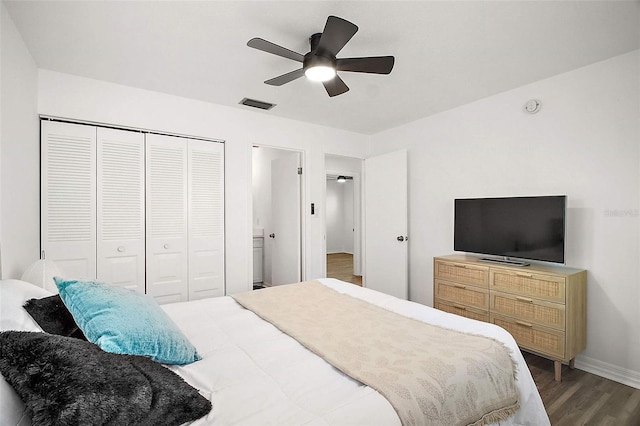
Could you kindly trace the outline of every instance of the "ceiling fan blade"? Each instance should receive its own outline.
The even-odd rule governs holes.
[[[318,45],[318,50],[326,51],[335,57],[338,53],[354,35],[358,31],[358,27],[354,24],[341,18],[334,16],[328,16],[320,41]]]
[[[332,97],[345,93],[350,90],[348,87],[340,77],[336,75],[333,79],[323,82],[323,84],[329,96]]]
[[[279,86],[283,85],[303,76],[305,71],[301,68],[285,74],[279,76],[266,81],[264,83],[275,86]]]
[[[303,62],[304,58],[304,55],[298,53],[260,38],[253,38],[247,42],[247,46],[269,53],[300,62]]]
[[[343,71],[380,74],[389,74],[393,68],[395,60],[393,56],[383,56],[381,57],[344,58],[336,60],[336,64],[337,70]]]

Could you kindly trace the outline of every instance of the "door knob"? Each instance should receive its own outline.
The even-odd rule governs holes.
[[[118,248],[117,246],[117,251],[121,253],[125,251],[126,250],[124,246],[119,246]]]
[[[396,240],[401,242],[405,240],[406,239],[402,236],[398,236],[397,238],[398,239]]]
[[[275,238],[275,233],[272,233],[270,234],[269,235],[270,238]]]

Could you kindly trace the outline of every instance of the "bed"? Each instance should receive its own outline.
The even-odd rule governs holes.
[[[233,297],[227,296],[166,305],[161,307],[196,348],[202,359],[186,365],[166,365],[212,403],[213,409],[191,425],[401,425],[400,418],[390,403],[381,393],[346,375],[273,325],[241,305]],[[550,424],[538,391],[520,351],[512,337],[503,328],[450,314],[334,279],[319,279],[318,283],[324,287],[420,322],[475,335],[483,335],[503,343],[510,351],[514,365],[519,406],[514,415],[495,423],[501,425],[531,425],[542,426]],[[0,298],[2,305],[1,330],[43,331],[21,306],[29,299],[52,295],[45,290],[17,280],[5,280],[0,283]],[[31,421],[20,398],[3,378],[0,383],[0,425],[30,425]]]

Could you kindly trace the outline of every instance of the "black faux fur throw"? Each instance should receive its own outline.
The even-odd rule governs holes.
[[[77,325],[73,317],[62,301],[59,294],[39,299],[31,299],[26,302],[23,307],[45,332],[59,335],[72,337],[86,340],[86,338]]]
[[[211,409],[211,403],[180,377],[160,364],[144,357],[107,353],[92,343],[72,338],[37,332],[0,331],[0,372],[21,397],[31,414],[33,425],[176,425],[195,420],[207,414]]]

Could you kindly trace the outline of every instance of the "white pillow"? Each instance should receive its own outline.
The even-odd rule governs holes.
[[[41,298],[51,296],[53,293],[24,281],[10,279],[12,280],[0,280],[0,330],[43,331],[23,307],[24,303],[31,298]],[[24,403],[0,374],[0,425],[31,425],[30,418],[26,416]]]
[[[42,298],[54,295],[51,292],[27,282],[19,280],[10,279],[8,280],[0,280],[0,330],[37,331],[43,331],[23,307],[24,303],[31,298]]]

